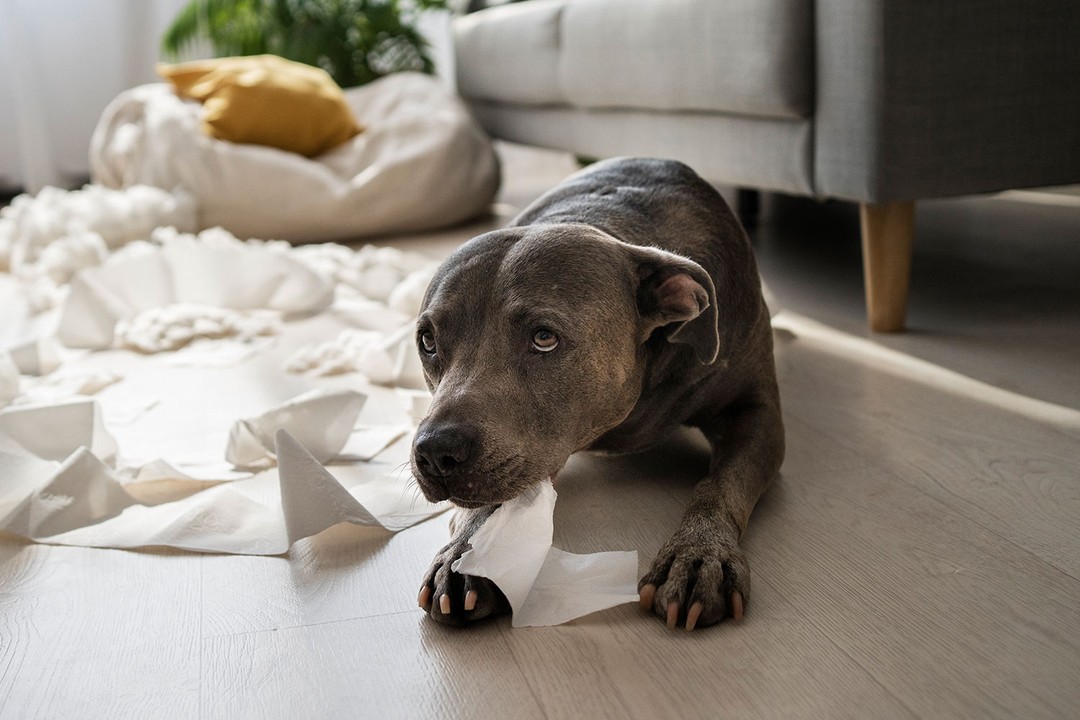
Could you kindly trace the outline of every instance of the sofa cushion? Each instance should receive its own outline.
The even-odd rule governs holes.
[[[813,96],[812,4],[810,0],[537,0],[482,11],[459,21],[457,29],[458,86],[466,98],[509,103],[569,105],[584,108],[625,108],[671,111],[699,111],[782,118],[806,118],[811,112]]]
[[[496,99],[503,102],[536,105],[565,103],[565,95],[560,87],[558,70],[559,26],[564,0],[535,0],[515,5],[498,7],[462,17],[455,25],[458,91],[466,98]]]

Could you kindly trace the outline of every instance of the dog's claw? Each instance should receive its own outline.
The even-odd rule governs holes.
[[[703,606],[701,602],[695,602],[690,608],[688,612],[685,625],[685,628],[688,632],[693,630],[703,610]]]
[[[643,608],[649,608],[670,627],[683,626],[689,631],[718,623],[727,618],[742,620],[750,587],[750,575],[746,560],[732,534],[726,537],[723,533],[712,534],[699,531],[680,531],[659,553],[651,568],[640,581],[639,598]]]
[[[677,623],[679,611],[679,606],[677,602],[670,602],[667,608],[667,627],[670,629],[674,629]]]
[[[648,611],[652,609],[656,590],[656,586],[652,584],[646,584],[639,590],[639,599],[641,608]]]
[[[449,625],[466,625],[493,615],[510,612],[509,604],[497,586],[486,578],[459,574],[453,571],[452,566],[469,547],[467,543],[456,541],[445,546],[436,557],[427,571],[418,598],[418,603],[432,620]]]

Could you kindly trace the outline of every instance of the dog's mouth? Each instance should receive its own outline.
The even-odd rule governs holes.
[[[451,495],[446,499],[454,505],[462,508],[471,509],[479,508],[486,505],[497,504],[506,501],[498,501],[488,502],[456,497]]]
[[[497,474],[478,472],[458,477],[452,476],[446,477],[432,476],[413,467],[413,475],[424,497],[431,503],[447,501],[461,508],[473,509],[490,505],[496,505],[512,500],[543,482],[552,482],[558,473],[560,468],[532,472],[521,470],[504,474]]]
[[[468,509],[473,509],[489,505],[495,505],[507,502],[529,492],[538,485],[544,482],[549,482],[554,483],[555,476],[557,475],[557,471],[547,476],[526,484],[524,487],[512,493],[508,493],[505,497],[497,497],[480,500],[474,497],[469,497],[463,498],[451,495],[446,499],[456,506]]]

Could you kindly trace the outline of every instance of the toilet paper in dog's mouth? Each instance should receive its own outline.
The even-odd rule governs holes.
[[[495,583],[507,598],[513,610],[512,625],[516,627],[557,625],[602,610],[626,603],[637,602],[637,551],[626,551],[574,554],[553,547],[553,515],[557,494],[551,482],[543,481],[530,491],[500,505],[471,539],[472,549],[463,554],[451,568],[458,573],[484,577]]]

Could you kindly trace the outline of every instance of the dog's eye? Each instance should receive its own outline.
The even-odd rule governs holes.
[[[534,334],[532,340],[532,345],[533,349],[539,352],[546,353],[552,351],[558,346],[559,342],[558,336],[546,328],[540,328]]]
[[[436,344],[434,336],[431,331],[423,331],[419,337],[419,344],[420,348],[425,354],[432,355],[436,352]]]

